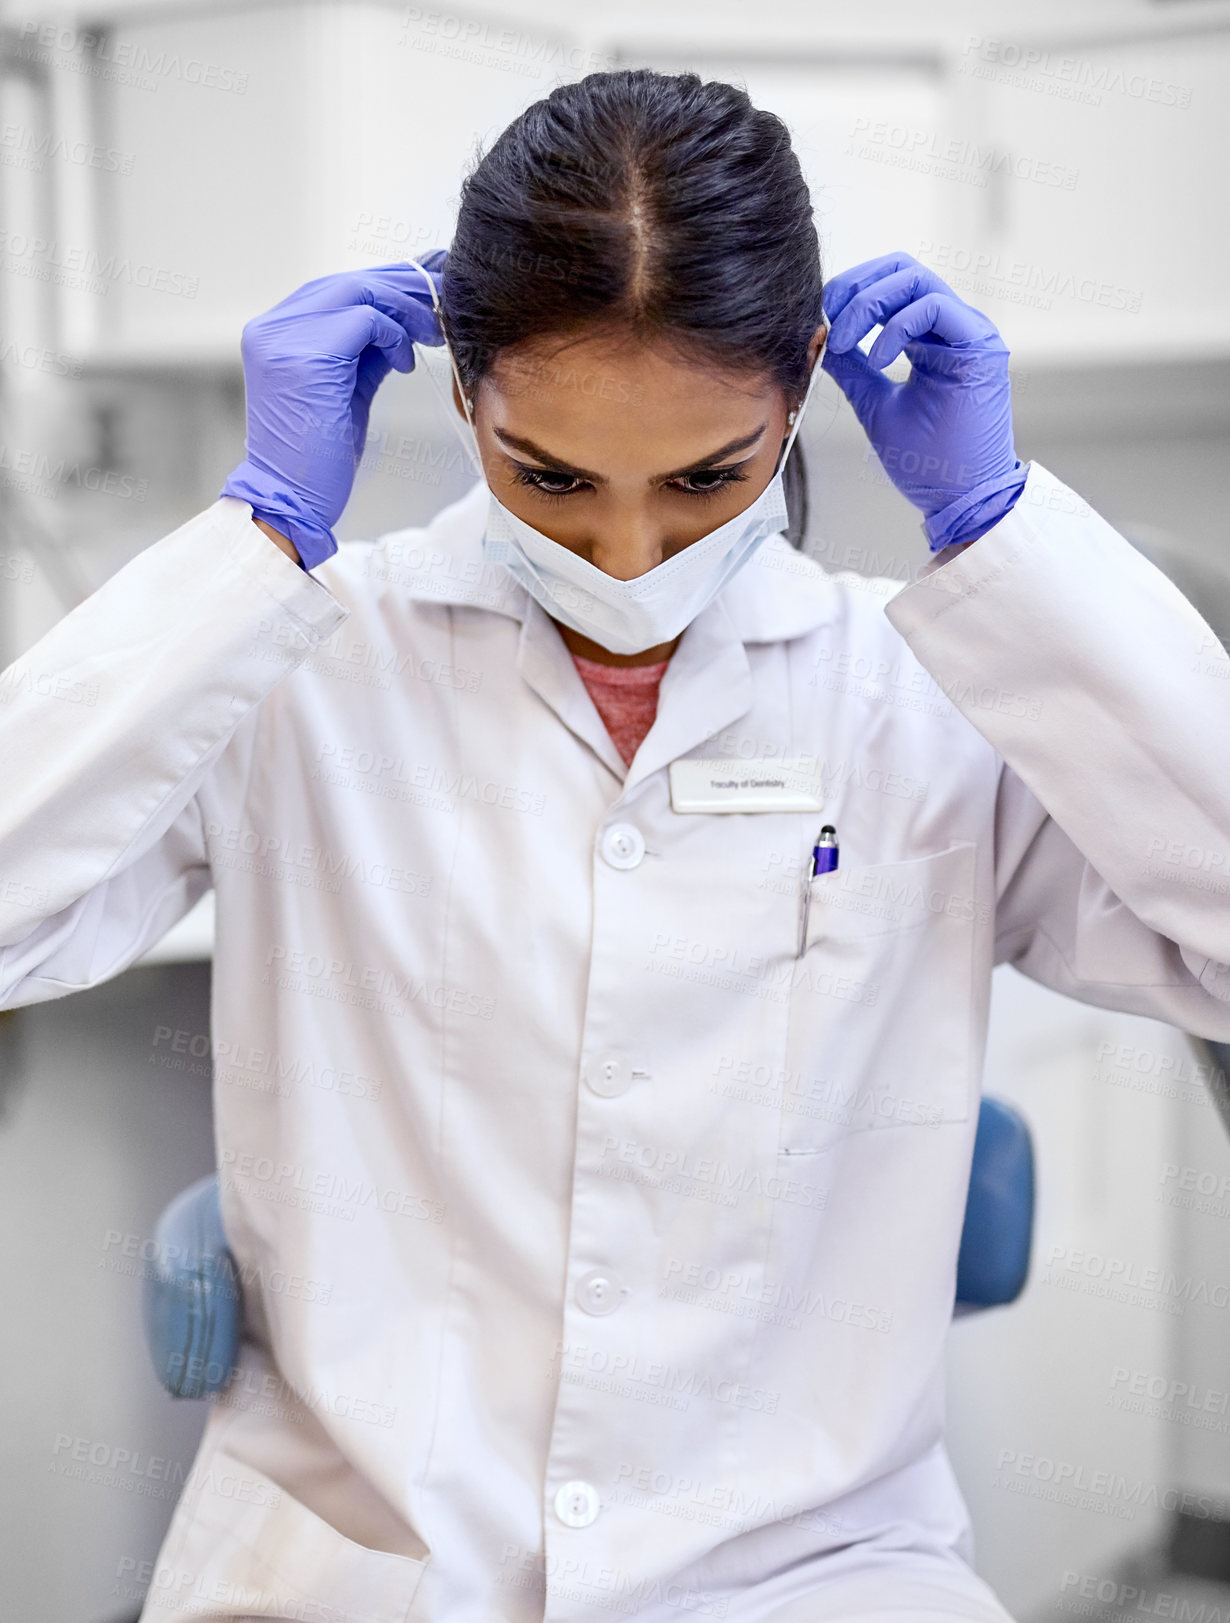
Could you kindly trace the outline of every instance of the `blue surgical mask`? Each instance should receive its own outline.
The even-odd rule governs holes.
[[[492,491],[483,543],[484,559],[502,565],[551,616],[614,654],[631,655],[672,641],[718,594],[768,537],[781,531],[788,521],[782,472],[821,369],[822,344],[803,401],[796,413],[776,471],[763,492],[743,511],[650,570],[630,580],[618,580],[540,532],[503,505]],[[453,372],[474,440],[470,447],[453,411],[448,412],[481,474],[471,407],[453,364]]]

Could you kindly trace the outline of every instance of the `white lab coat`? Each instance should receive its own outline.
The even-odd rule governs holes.
[[[225,497],[128,563],[1,678],[0,1003],[24,1005],[104,982],[152,945],[212,884],[217,904],[212,1033],[223,1210],[251,1331],[235,1387],[212,1411],[142,1615],[150,1623],[218,1614],[369,1623],[579,1623],[608,1618],[850,1619],[896,1600],[919,1617],[1005,1617],[972,1571],[968,1517],[943,1447],[942,1363],[976,1120],[991,968],[1001,960],[1072,996],[1230,1039],[1230,773],[1220,747],[1230,716],[1230,659],[1177,588],[1037,463],[1019,503],[989,534],[909,584],[835,579],[773,538],[686,631],[663,681],[658,718],[626,771],[551,620],[480,548],[486,498],[481,484],[426,527],[350,544],[309,575],[268,542],[241,501]],[[681,757],[820,760],[827,803],[816,813],[701,815],[671,811],[666,766]],[[806,954],[795,959],[802,867],[822,820],[839,829],[840,870],[816,882]]]

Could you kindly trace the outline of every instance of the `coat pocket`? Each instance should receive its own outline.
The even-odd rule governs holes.
[[[347,1623],[404,1623],[428,1561],[363,1546],[343,1534],[259,1470],[221,1446],[203,1452],[194,1469],[193,1501],[174,1561],[164,1568],[163,1585],[182,1586],[174,1597],[181,1616],[188,1599],[200,1595],[225,1598],[247,1617],[278,1618],[306,1616],[345,1619]]]
[[[808,925],[802,956],[795,963],[789,995],[779,1150],[784,1155],[815,1154],[861,1131],[901,1127],[932,1127],[969,1118],[976,1086],[972,1071],[972,973],[974,944],[981,911],[974,898],[976,846],[967,840],[936,853],[892,863],[854,866],[812,880]]]

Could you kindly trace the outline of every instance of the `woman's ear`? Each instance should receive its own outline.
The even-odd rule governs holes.
[[[810,374],[815,367],[819,353],[827,334],[827,326],[822,322],[817,328],[809,342],[808,351],[808,368]],[[802,403],[802,396],[795,406],[787,412],[787,428],[792,427]]]
[[[454,405],[459,415],[468,421],[473,414],[473,400],[464,402],[455,376],[452,385],[452,396]],[[466,408],[467,403],[469,407],[469,417]]]

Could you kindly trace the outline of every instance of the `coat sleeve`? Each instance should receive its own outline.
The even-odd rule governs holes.
[[[1002,760],[995,811],[996,958],[1081,1001],[1162,1019],[1199,1037],[1230,1040],[1230,661],[1212,629],[1170,581],[1065,485],[1034,463],[1018,505],[979,540],[931,567],[889,601],[885,614],[953,703],[994,746]]]
[[[0,801],[0,1009],[35,1003],[92,986],[120,972],[164,934],[212,886],[201,815],[195,796],[248,713],[350,614],[317,579],[299,567],[252,523],[249,503],[225,496],[131,560],[0,675],[0,759],[5,763]]]

